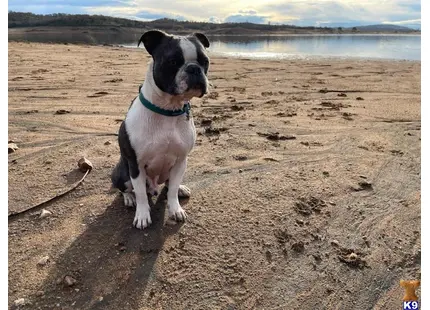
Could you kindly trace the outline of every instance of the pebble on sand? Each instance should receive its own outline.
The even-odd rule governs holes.
[[[87,158],[83,157],[80,160],[79,158],[78,165],[79,169],[83,172],[87,172],[85,171],[89,170],[91,171],[93,169],[93,165],[92,164]]]
[[[43,257],[38,261],[37,265],[41,266],[45,266],[49,261],[50,260],[49,256],[45,256]]]
[[[26,300],[24,298],[20,298],[16,300],[15,299],[14,304],[16,306],[22,306],[26,304]]]
[[[8,154],[15,152],[18,148],[19,149],[17,145],[14,143],[8,143]]]
[[[39,290],[41,291],[37,291],[36,294],[36,296],[40,297],[44,295],[45,293],[46,292]]]
[[[335,240],[332,240],[331,243],[331,245],[335,246],[339,246],[339,241]]]
[[[52,215],[52,212],[45,209],[42,209],[41,214],[40,212],[39,218],[44,218],[48,217]]]
[[[174,226],[178,224],[175,220],[169,218],[169,219],[166,220],[165,224],[168,226]]]
[[[63,283],[67,286],[72,286],[76,284],[77,280],[72,277],[68,275],[66,275],[63,280]]]

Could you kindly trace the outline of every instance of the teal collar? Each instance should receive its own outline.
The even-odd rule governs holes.
[[[149,101],[143,96],[142,92],[139,92],[139,99],[144,106],[150,110],[158,114],[160,114],[166,116],[179,116],[185,114],[189,117],[191,106],[190,107],[190,102],[186,102],[183,107],[182,109],[173,110],[169,110],[163,109],[155,105]]]

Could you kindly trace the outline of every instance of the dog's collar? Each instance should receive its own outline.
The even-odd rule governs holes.
[[[143,96],[142,92],[139,92],[139,99],[144,106],[150,110],[158,114],[160,114],[166,116],[179,116],[184,114],[188,114],[186,115],[189,116],[191,107],[190,102],[186,102],[183,107],[182,109],[172,110],[167,110],[159,107],[155,105],[149,101]]]

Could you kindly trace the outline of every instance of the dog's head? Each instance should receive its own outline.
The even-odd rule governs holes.
[[[209,59],[205,51],[209,46],[209,42],[205,34],[197,33],[187,36],[173,36],[161,31],[153,30],[144,33],[140,39],[138,45],[138,47],[142,41],[146,49],[153,59],[153,77],[156,85],[161,91],[175,96],[180,95],[189,99],[196,96],[201,97],[208,92],[208,81],[207,76],[209,65]]]

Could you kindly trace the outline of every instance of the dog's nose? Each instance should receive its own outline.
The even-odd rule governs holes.
[[[200,73],[200,68],[199,66],[194,64],[189,64],[191,65],[188,65],[185,71],[185,72],[189,74],[193,74],[196,75]]]

